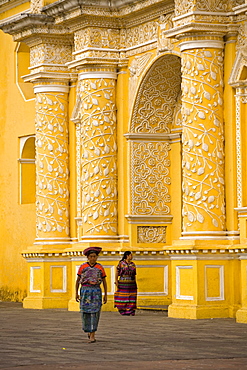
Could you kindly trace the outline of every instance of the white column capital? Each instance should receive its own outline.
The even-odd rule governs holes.
[[[69,91],[69,86],[61,85],[35,85],[34,88],[34,92],[35,94],[40,93],[57,92],[64,93],[68,93]]]
[[[78,78],[79,81],[86,79],[106,79],[104,78],[111,79],[117,79],[117,73],[112,71],[100,71],[96,70],[95,72],[93,71],[87,72],[83,72],[79,73]]]
[[[188,40],[190,41],[185,41],[180,43],[180,48],[181,52],[187,50],[195,49],[204,48],[224,49],[224,42],[219,40]]]

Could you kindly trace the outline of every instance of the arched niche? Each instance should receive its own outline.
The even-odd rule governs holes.
[[[36,182],[35,156],[35,137],[33,136],[20,137],[20,157],[19,161],[20,167],[20,203],[22,204],[35,203],[36,186],[35,182]]]
[[[171,167],[174,161],[172,151],[173,144],[180,143],[181,133],[181,61],[177,55],[167,54],[157,59],[146,72],[139,86],[133,106],[129,128],[129,133],[125,135],[128,140],[130,154],[129,159],[129,214],[127,218],[130,223],[137,224],[136,243],[169,243],[167,225],[171,225],[173,217],[171,213]],[[178,149],[178,161],[180,164],[181,157]],[[156,233],[157,238],[150,237]],[[179,171],[182,171],[179,164]]]

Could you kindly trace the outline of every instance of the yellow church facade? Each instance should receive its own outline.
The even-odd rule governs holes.
[[[83,250],[91,245],[103,247],[98,261],[106,268],[109,296],[105,310],[114,310],[114,280],[115,268],[125,250],[132,251],[137,270],[138,306],[168,306],[168,317],[193,319],[230,317],[247,324],[247,151],[246,147],[247,81],[247,1],[243,0],[111,0],[61,0],[57,1],[35,0],[0,0],[0,57],[1,61],[0,84],[0,160],[1,170],[0,193],[0,299],[22,301],[25,308],[63,308],[78,310],[74,288],[78,268],[85,260]]]

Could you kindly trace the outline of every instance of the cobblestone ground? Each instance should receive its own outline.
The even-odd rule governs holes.
[[[0,302],[0,369],[45,370],[70,369],[109,370],[115,369],[119,370],[138,369],[142,370],[161,369],[247,369],[247,324],[237,324],[234,319],[189,320],[168,318],[166,312],[144,311],[137,311],[136,317],[122,317],[116,312],[102,312],[98,330],[96,343],[89,344],[85,335],[81,329],[80,313],[60,309],[52,310],[35,310],[23,309],[21,303],[14,303]]]

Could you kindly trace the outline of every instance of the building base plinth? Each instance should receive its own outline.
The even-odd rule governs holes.
[[[172,318],[195,319],[200,319],[223,318],[228,318],[229,316],[229,307],[224,305],[225,306],[211,306],[207,305],[203,306],[195,305],[187,305],[175,304],[171,304],[168,308],[168,317]]]
[[[236,322],[241,323],[247,323],[247,308],[242,308],[238,310],[236,314]]]
[[[40,297],[41,298],[37,297],[37,298],[28,297],[23,300],[23,308],[32,309],[47,309],[62,308],[66,308],[67,310],[68,304],[68,299],[66,299],[51,297],[44,298]]]

